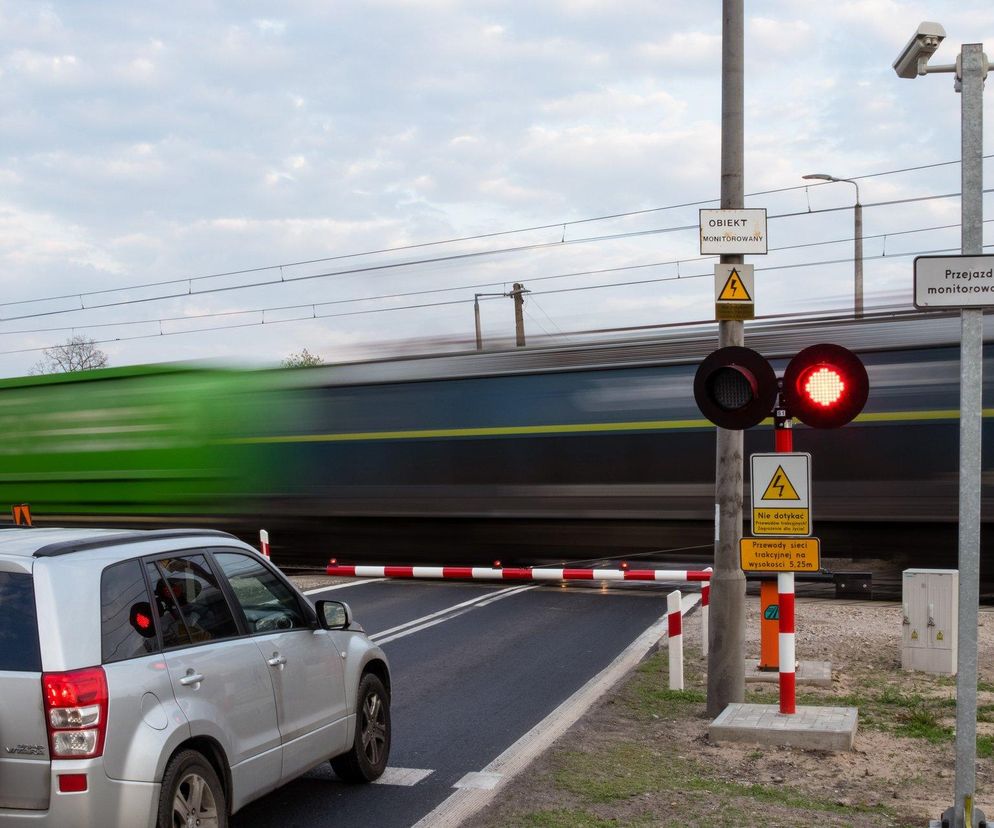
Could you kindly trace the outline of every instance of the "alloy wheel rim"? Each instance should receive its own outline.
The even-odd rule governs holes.
[[[386,740],[386,715],[384,705],[378,693],[372,692],[366,698],[363,705],[362,728],[362,744],[365,757],[372,766],[377,766],[385,752]]]
[[[218,828],[219,822],[217,805],[211,787],[202,776],[195,772],[190,772],[183,777],[177,786],[173,801],[173,828]]]

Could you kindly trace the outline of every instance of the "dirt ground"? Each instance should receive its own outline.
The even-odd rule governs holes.
[[[902,615],[900,605],[797,597],[797,658],[832,662],[833,685],[825,688],[798,687],[798,704],[856,706],[860,711],[855,750],[843,753],[737,744],[711,744],[707,735],[710,719],[705,715],[706,663],[700,651],[700,612],[696,610],[684,620],[686,690],[667,691],[666,642],[524,773],[504,785],[492,805],[465,824],[474,828],[517,826],[597,828],[601,826],[873,826],[926,826],[952,804],[955,770],[955,678],[900,670]],[[994,612],[989,608],[980,614],[979,655],[977,805],[994,815]],[[776,687],[748,684],[746,701],[777,704]],[[747,654],[758,656],[758,621],[747,628]],[[758,596],[747,596],[748,618],[758,619]]]

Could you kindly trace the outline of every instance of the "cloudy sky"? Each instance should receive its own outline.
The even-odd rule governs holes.
[[[14,2],[0,5],[0,376],[24,375],[48,347],[79,333],[96,339],[114,365],[205,358],[269,365],[304,347],[328,361],[473,341],[473,293],[502,293],[518,280],[530,288],[525,321],[529,337],[576,341],[587,330],[705,320],[713,314],[713,260],[698,256],[697,210],[719,194],[721,3],[584,0],[508,1],[408,0],[241,2]],[[983,42],[994,57],[994,5],[987,0],[947,2],[748,0],[746,36],[746,191],[747,205],[769,209],[770,255],[755,258],[758,313],[829,311],[851,306],[853,186],[841,183],[803,187],[805,172],[858,179],[865,210],[866,305],[910,305],[912,254],[958,247],[959,198],[933,198],[958,192],[959,129],[959,105],[950,74],[900,81],[890,64],[921,20],[941,21],[949,35],[935,62],[950,63],[963,42]],[[495,345],[514,334],[512,302],[499,298],[482,302],[483,334]],[[988,85],[984,154],[994,147],[994,103]],[[986,195],[986,244],[993,242],[994,197]],[[985,186],[994,187],[994,159],[986,159]]]

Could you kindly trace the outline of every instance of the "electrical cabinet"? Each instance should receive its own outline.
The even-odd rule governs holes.
[[[949,675],[955,674],[957,657],[958,590],[958,570],[910,569],[903,572],[902,586],[903,606],[902,667],[907,670],[916,670]]]

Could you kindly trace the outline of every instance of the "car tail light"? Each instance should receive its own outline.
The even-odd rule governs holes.
[[[51,759],[93,758],[102,755],[106,732],[108,693],[105,673],[102,666],[73,671],[56,673],[43,673],[42,682],[48,729]]]

